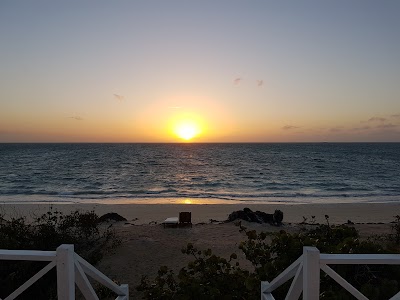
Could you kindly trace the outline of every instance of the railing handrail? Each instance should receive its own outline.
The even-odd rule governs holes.
[[[119,296],[115,300],[129,300],[129,289],[127,284],[118,285],[97,269],[77,254],[74,251],[73,245],[69,245],[63,244],[58,247],[56,251],[22,250],[8,250],[0,249],[0,260],[14,260],[37,261],[46,261],[50,262],[7,297],[3,300],[13,300],[49,271],[55,267],[57,270],[57,289],[58,299],[63,300],[75,300],[75,282],[86,299],[99,299],[86,275],[88,275],[95,280],[113,291]]]
[[[400,264],[400,254],[320,254],[320,259],[321,263],[326,264],[381,264],[383,265],[388,264],[390,265],[395,264]]]
[[[303,298],[309,300],[314,300],[319,299],[320,269],[323,271],[357,299],[369,300],[348,282],[327,265],[360,264],[400,265],[400,254],[320,254],[318,249],[314,247],[303,247],[303,254],[293,263],[274,279],[270,282],[264,281],[261,282],[261,300],[275,300],[271,293],[276,289],[289,280],[294,277],[287,295],[285,299],[291,300],[296,299],[303,293]],[[392,299],[400,299],[400,292],[391,298]]]
[[[0,260],[19,260],[40,261],[53,261],[56,256],[56,251],[51,251],[29,250],[6,250],[0,249]]]

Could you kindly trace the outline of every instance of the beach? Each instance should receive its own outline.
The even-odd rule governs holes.
[[[393,220],[395,215],[400,214],[400,203],[372,203],[302,204],[252,204],[248,203],[238,204],[205,204],[201,205],[193,204],[102,204],[96,203],[62,204],[51,203],[41,204],[5,204],[0,204],[1,209],[8,214],[24,215],[29,219],[34,215],[40,214],[52,209],[67,213],[76,210],[89,211],[93,210],[100,216],[106,213],[114,212],[119,214],[135,225],[159,224],[169,217],[177,217],[180,211],[188,211],[192,212],[192,224],[205,223],[209,223],[210,219],[220,221],[225,221],[230,213],[247,207],[254,211],[258,210],[269,213],[274,213],[275,210],[281,210],[284,214],[283,223],[300,223],[304,221],[303,217],[310,219],[314,215],[317,223],[325,223],[325,215],[329,215],[329,222],[332,224],[341,224],[345,223],[349,220],[355,223],[387,223]]]
[[[281,227],[264,224],[242,222],[246,227],[260,231],[275,231],[283,229],[292,232],[296,232],[302,228],[303,216],[310,222],[313,215],[317,223],[326,223],[325,215],[328,215],[330,224],[342,224],[351,221],[360,232],[362,237],[374,235],[380,235],[391,232],[391,222],[400,211],[400,204],[390,203],[375,203],[363,204],[350,203],[346,204],[310,204],[282,205],[276,204],[250,205],[202,205],[178,204],[174,205],[162,204],[147,205],[141,204],[35,204],[1,205],[2,211],[10,215],[25,215],[28,219],[34,216],[47,211],[50,207],[66,213],[78,209],[84,211],[93,210],[100,216],[106,213],[115,212],[126,218],[127,222],[117,222],[112,224],[122,242],[112,253],[108,253],[96,267],[109,277],[123,283],[129,283],[131,295],[136,298],[141,295],[134,288],[139,284],[142,274],[154,279],[157,274],[159,267],[164,265],[169,267],[177,272],[193,258],[181,253],[181,249],[191,242],[196,247],[201,250],[210,248],[216,254],[227,258],[235,251],[242,267],[252,268],[238,248],[240,242],[246,239],[245,235],[239,232],[239,228],[233,223],[223,223],[231,212],[247,207],[254,211],[259,210],[272,214],[277,208],[284,213],[283,223]],[[168,217],[178,216],[180,211],[191,211],[193,227],[177,228],[165,228],[160,224]]]
[[[53,250],[65,243],[75,244],[75,251],[111,279],[129,285],[131,300],[143,297],[136,289],[144,275],[153,281],[162,265],[177,273],[193,259],[180,251],[191,242],[197,250],[208,250],[227,259],[235,252],[241,267],[255,271],[238,246],[248,238],[240,225],[254,231],[304,233],[296,236],[259,235],[279,245],[266,246],[266,252],[251,249],[247,258],[257,255],[262,269],[253,282],[246,272],[224,279],[216,270],[221,270],[219,265],[207,272],[202,260],[199,267],[207,281],[197,284],[193,277],[186,281],[196,284],[185,295],[217,296],[252,291],[259,279],[268,281],[296,259],[304,245],[316,245],[324,252],[361,253],[400,253],[400,38],[400,1],[370,1],[360,4],[354,1],[157,1],[102,1],[96,5],[78,1],[42,1],[39,6],[33,1],[2,1],[0,26],[2,34],[0,84],[0,248],[10,248],[2,258],[26,259],[26,250]],[[390,279],[391,270],[357,267],[357,272],[349,272],[349,284],[356,283],[370,299],[398,298],[391,291],[400,288],[400,270]],[[289,271],[295,275],[289,298],[297,294],[303,283],[303,298],[318,298],[317,259],[315,252]],[[77,269],[77,286],[86,282],[78,264],[72,266],[68,252],[62,246],[56,257],[39,275],[56,263],[59,282],[64,282]],[[32,272],[22,267],[8,271],[7,263],[0,266],[0,297]],[[348,299],[336,292],[336,285],[321,277],[320,292],[324,299]],[[30,299],[55,298],[43,277],[33,293],[41,296],[24,296]],[[338,260],[322,258],[320,265],[327,275],[347,273],[347,267],[329,269],[327,265]],[[71,293],[73,286],[58,284],[58,295]],[[181,211],[191,218],[190,226],[178,221]],[[358,262],[347,256],[337,264]],[[362,242],[376,236],[369,246]],[[45,261],[41,254],[33,253],[35,258]],[[393,263],[392,256],[382,261]],[[268,294],[274,283],[264,289]],[[172,288],[175,297],[181,292]]]

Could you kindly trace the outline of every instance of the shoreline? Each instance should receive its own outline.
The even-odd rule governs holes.
[[[310,222],[311,216],[315,216],[316,223],[326,223],[325,215],[329,215],[329,222],[332,224],[342,224],[350,221],[356,223],[388,223],[393,221],[396,215],[400,214],[400,203],[350,203],[328,204],[313,203],[311,204],[284,204],[280,203],[254,204],[249,203],[235,204],[123,204],[75,203],[44,203],[40,204],[36,203],[0,203],[0,212],[6,215],[23,216],[27,218],[47,212],[50,208],[66,213],[77,210],[88,211],[94,210],[100,216],[106,213],[114,212],[119,214],[135,225],[155,224],[159,224],[169,217],[176,217],[182,211],[188,211],[192,212],[192,224],[204,223],[208,223],[212,220],[223,221],[227,219],[229,214],[233,212],[247,207],[254,211],[258,210],[268,213],[273,213],[277,209],[282,211],[284,215],[283,219],[283,223],[302,223],[306,217]]]
[[[268,205],[272,204],[283,205],[314,204],[358,204],[381,203],[400,203],[400,195],[368,195],[352,197],[351,195],[347,196],[335,197],[327,196],[313,196],[313,195],[298,197],[293,197],[289,196],[283,197],[278,197],[274,196],[258,198],[248,197],[244,195],[239,199],[207,197],[173,196],[167,196],[153,197],[149,196],[137,197],[114,197],[106,198],[74,197],[73,194],[66,194],[63,195],[0,195],[0,204],[73,204],[77,205],[86,204],[109,204],[113,205],[126,204],[138,204],[142,205],[153,204],[157,204],[161,205],[168,204],[183,204],[202,205],[207,204],[214,205],[218,204],[225,205],[239,204],[248,205]]]

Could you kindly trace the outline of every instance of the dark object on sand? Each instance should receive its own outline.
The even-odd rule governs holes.
[[[191,212],[180,212],[179,215],[179,226],[188,226],[192,227],[191,216]]]
[[[118,222],[123,221],[127,221],[127,219],[116,213],[107,213],[99,217],[98,221],[101,222],[116,221]]]
[[[191,212],[180,212],[179,214],[179,218],[177,217],[172,217],[168,218],[162,223],[164,227],[164,228],[169,227],[178,227],[188,226],[192,227],[191,216]]]
[[[274,214],[269,214],[264,212],[258,211],[253,212],[252,210],[248,208],[244,208],[243,210],[235,211],[231,213],[228,217],[228,221],[230,222],[239,219],[245,220],[249,222],[264,223],[268,223],[272,225],[276,225],[279,226],[282,224],[283,216],[283,212],[279,210],[275,210]]]

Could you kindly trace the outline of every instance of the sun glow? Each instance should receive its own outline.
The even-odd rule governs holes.
[[[184,140],[188,141],[200,134],[201,130],[200,131],[200,126],[195,122],[191,120],[184,120],[175,124],[173,131],[178,137]]]
[[[185,199],[183,202],[183,204],[192,204],[192,203],[191,199]]]

